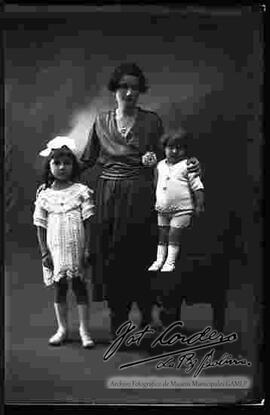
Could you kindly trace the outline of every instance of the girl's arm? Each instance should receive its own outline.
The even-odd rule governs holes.
[[[85,233],[85,245],[83,261],[85,267],[86,266],[89,264],[91,255],[90,248],[90,237],[91,233],[92,221],[93,216],[91,216],[89,217],[83,221]]]
[[[91,239],[90,241],[92,230],[92,223],[94,216],[95,212],[95,208],[93,195],[94,191],[85,185],[82,190],[82,203],[81,207],[83,226],[84,226],[85,240],[85,244],[83,256],[83,261],[82,265],[85,266],[89,265],[91,253],[90,251]]]
[[[53,267],[53,263],[52,259],[51,254],[47,245],[47,219],[48,213],[45,207],[46,203],[42,196],[43,190],[42,185],[38,190],[35,205],[35,209],[33,215],[33,222],[37,229],[37,237],[41,253],[43,266],[52,269]]]
[[[91,225],[93,216],[90,216],[90,217],[83,221],[85,232],[85,247],[89,249],[90,241],[91,229]]]
[[[45,267],[52,269],[53,265],[53,264],[50,252],[47,245],[47,230],[44,228],[40,226],[37,226],[37,236],[40,249],[42,258],[42,262]]]

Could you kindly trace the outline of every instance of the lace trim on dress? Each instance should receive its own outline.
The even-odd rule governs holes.
[[[66,269],[61,270],[58,274],[53,276],[54,281],[58,281],[57,282],[62,278],[66,277],[67,279],[71,279],[77,277],[83,278],[83,273],[80,269],[76,267],[77,268],[69,269],[64,270]]]
[[[82,203],[91,201],[93,190],[85,188],[83,190],[81,186],[73,189],[68,189],[68,192],[56,191],[51,190],[53,189],[46,189],[39,194],[36,204],[49,212],[58,213],[65,213],[69,211],[81,207]]]
[[[43,280],[46,286],[50,286],[54,284],[55,282],[59,282],[62,278],[66,278],[69,280],[76,277],[80,278],[82,281],[84,278],[84,273],[77,268],[72,269],[68,269],[64,271],[59,272],[57,275],[54,275],[53,270],[47,268],[43,266]]]

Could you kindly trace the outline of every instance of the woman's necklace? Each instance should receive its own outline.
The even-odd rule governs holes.
[[[117,128],[121,135],[126,136],[133,126],[135,122],[137,115],[138,111],[137,108],[132,116],[131,116],[120,114],[120,112],[117,108],[116,113],[116,118]]]

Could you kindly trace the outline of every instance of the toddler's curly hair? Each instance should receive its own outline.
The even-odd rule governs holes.
[[[178,129],[170,130],[164,133],[161,138],[160,141],[161,147],[164,149],[169,146],[174,146],[174,145],[183,147],[187,151],[193,139],[192,135],[185,130],[181,128]]]

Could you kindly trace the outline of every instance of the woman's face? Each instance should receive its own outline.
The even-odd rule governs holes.
[[[116,98],[118,106],[119,107],[129,108],[133,108],[136,106],[139,95],[140,94],[139,89],[139,79],[136,77],[132,75],[123,75],[119,82],[118,88],[116,92]]]

